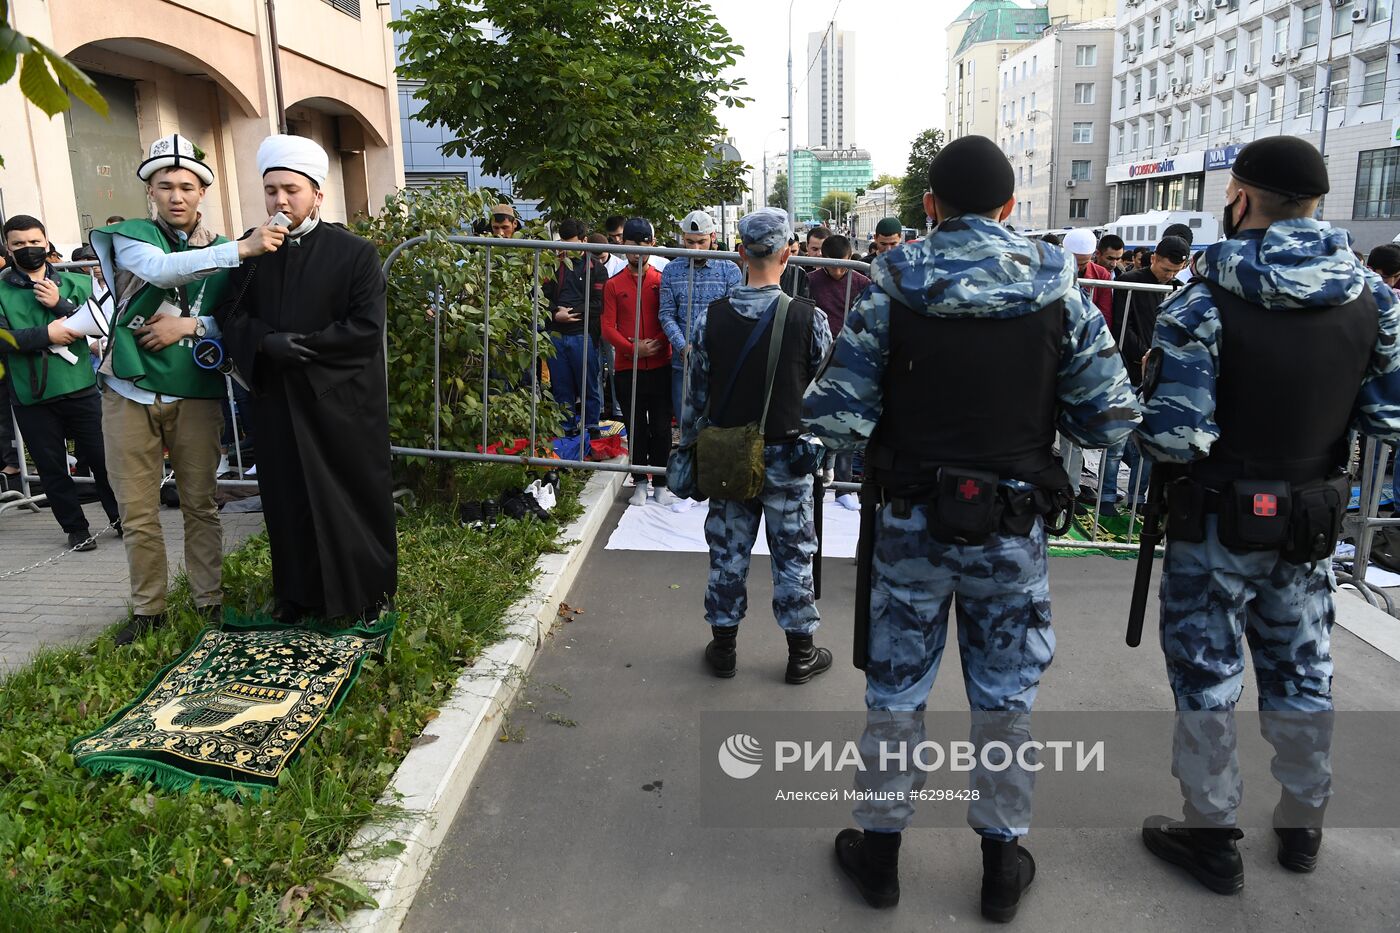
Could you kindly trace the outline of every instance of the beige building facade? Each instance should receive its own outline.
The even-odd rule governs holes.
[[[260,140],[278,131],[278,72],[289,132],[315,139],[331,156],[322,216],[340,222],[374,211],[403,184],[404,173],[389,10],[363,0],[205,0],[12,0],[13,26],[57,49],[93,77],[112,110],[106,119],[77,103],[69,113],[51,119],[22,99],[15,80],[0,87],[0,149],[0,208],[7,216],[25,212],[43,218],[56,245],[75,246],[110,215],[144,216],[150,208],[135,171],[152,141],[175,131],[201,147],[217,178],[201,207],[208,226],[233,237],[267,217],[255,162]],[[279,40],[275,59],[271,35]]]

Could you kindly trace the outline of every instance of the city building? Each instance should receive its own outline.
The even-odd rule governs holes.
[[[1000,65],[998,80],[997,140],[1015,168],[1017,204],[1010,221],[1019,229],[1038,229],[1101,225],[1112,217],[1106,180],[1115,31],[1112,17],[1076,24],[1050,25],[1041,38],[1020,48]]]
[[[868,190],[856,200],[850,223],[852,239],[862,244],[873,235],[875,227],[882,218],[889,216],[898,216],[898,187],[891,184]]]
[[[177,131],[201,148],[218,179],[201,205],[206,222],[214,230],[234,237],[267,217],[256,167],[256,152],[262,139],[278,130],[278,102],[284,102],[288,131],[317,140],[330,154],[330,169],[322,212],[328,220],[343,221],[371,211],[403,184],[403,162],[388,9],[368,0],[288,3],[277,8],[275,30],[267,19],[272,6],[259,0],[85,0],[11,0],[11,25],[68,57],[92,76],[111,109],[106,119],[80,104],[53,120],[23,99],[17,78],[0,86],[0,124],[6,131],[0,175],[0,214],[30,213],[44,218],[54,242],[71,249],[111,215],[147,216],[149,201],[134,172],[155,139]]]
[[[981,135],[994,139],[999,138],[998,128],[1000,65],[1023,46],[1038,39],[1050,25],[1084,22],[1113,16],[1113,0],[973,0],[946,28],[947,80],[945,125],[949,141],[967,135]]]
[[[858,188],[867,188],[873,176],[871,157],[868,151],[860,149],[799,149],[793,151],[794,215],[795,222],[828,222],[832,219],[821,212],[821,201],[829,192],[840,191],[854,194]]]
[[[1234,156],[1242,145],[1261,137],[1285,134],[1303,138],[1324,150],[1332,187],[1322,206],[1322,219],[1350,230],[1361,251],[1393,238],[1400,215],[1400,143],[1395,132],[1400,113],[1400,65],[1396,61],[1400,46],[1390,0],[1126,0],[1117,14],[1109,181],[1115,216],[1162,209],[1219,213]]]
[[[807,58],[810,68],[806,75],[808,102],[808,146],[814,149],[843,149],[854,145],[855,84],[855,33],[850,31],[833,29],[825,32],[809,34]]]

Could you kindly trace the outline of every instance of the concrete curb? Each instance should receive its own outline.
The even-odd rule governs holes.
[[[473,665],[462,673],[437,717],[424,728],[428,743],[416,745],[408,752],[379,802],[404,808],[404,815],[392,823],[362,827],[331,874],[366,885],[379,906],[351,912],[343,923],[323,924],[319,929],[379,933],[398,931],[493,741],[503,712],[510,706],[556,620],[558,606],[570,588],[588,550],[601,529],[625,474],[598,472],[590,479],[580,497],[585,512],[558,536],[573,543],[566,552],[542,555],[537,566],[540,572],[530,591],[505,613],[505,638],[485,650]],[[392,842],[403,843],[403,851],[389,857],[356,859],[349,854]]]
[[[1336,612],[1335,622],[1382,653],[1395,660],[1400,661],[1400,621],[1367,602],[1354,592],[1339,591],[1335,594]]]

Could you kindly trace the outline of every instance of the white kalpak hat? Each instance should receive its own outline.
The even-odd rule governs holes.
[[[1090,255],[1097,249],[1097,240],[1092,230],[1085,228],[1076,228],[1065,234],[1062,243],[1064,249],[1068,252],[1080,255]]]
[[[273,135],[262,141],[257,154],[257,163],[260,176],[264,176],[267,172],[280,169],[294,171],[307,177],[319,188],[323,186],[329,171],[328,156],[324,149],[309,138],[292,135]]]
[[[191,140],[176,133],[158,139],[151,144],[148,158],[138,165],[137,177],[145,183],[158,171],[168,168],[186,169],[194,173],[205,186],[213,185],[214,181],[214,173],[202,160],[204,153],[195,146]]]

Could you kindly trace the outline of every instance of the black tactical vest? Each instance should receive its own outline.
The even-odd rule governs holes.
[[[882,385],[884,408],[867,452],[866,467],[873,480],[891,488],[931,485],[940,466],[959,466],[999,473],[1003,479],[1017,479],[1050,487],[1064,485],[1051,449],[1055,438],[1056,385],[1065,328],[1065,306],[1060,299],[1037,311],[1014,318],[936,317],[921,314],[896,301],[891,302],[889,358]]]
[[[1192,466],[1192,476],[1212,486],[1242,477],[1303,483],[1320,479],[1347,462],[1347,434],[1377,335],[1380,317],[1376,301],[1368,286],[1356,299],[1341,306],[1276,310],[1250,303],[1213,282],[1197,278],[1209,288],[1220,322],[1215,420],[1221,431],[1208,456]]]
[[[773,322],[769,322],[738,374],[727,408],[720,410],[724,393],[734,373],[740,352],[757,324],[756,320],[743,317],[725,297],[709,305],[705,325],[705,344],[709,364],[710,422],[717,427],[733,427],[758,422],[763,414],[767,362]],[[806,299],[792,299],[789,305],[765,428],[765,440],[769,443],[781,443],[797,439],[802,432],[801,408],[803,395],[815,373],[810,361],[813,321],[816,305]]]

